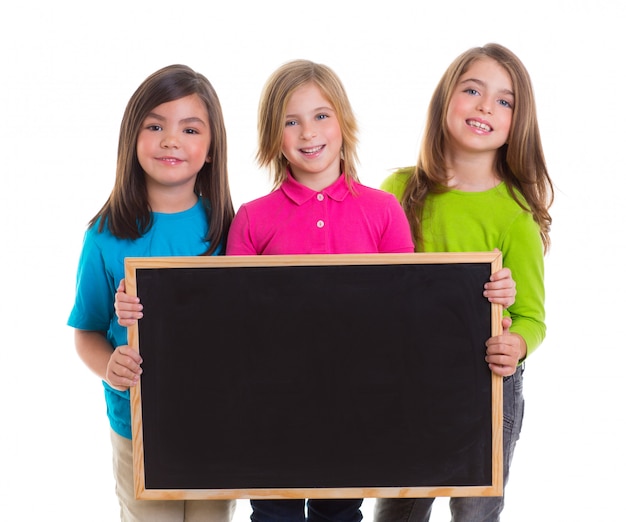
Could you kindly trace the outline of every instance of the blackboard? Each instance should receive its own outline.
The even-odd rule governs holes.
[[[138,348],[143,360],[141,382],[131,390],[135,484],[136,497],[144,499],[303,498],[477,496],[502,495],[502,379],[491,374],[484,360],[486,339],[501,331],[501,307],[489,303],[482,295],[483,285],[502,262],[499,252],[459,254],[423,254],[130,258],[126,260],[127,292],[141,297],[145,317],[129,330],[129,344]]]

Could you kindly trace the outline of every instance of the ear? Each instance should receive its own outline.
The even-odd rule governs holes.
[[[212,159],[210,155],[208,153],[205,161],[207,163],[211,163],[212,161]]]

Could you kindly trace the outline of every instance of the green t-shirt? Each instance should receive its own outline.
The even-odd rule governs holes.
[[[503,265],[511,270],[517,291],[515,302],[508,310],[513,322],[510,330],[522,336],[527,343],[527,356],[540,345],[545,336],[546,328],[545,323],[544,254],[539,228],[531,213],[525,210],[511,197],[504,182],[494,188],[483,192],[465,192],[457,190],[450,190],[441,194],[429,194],[425,204],[422,223],[425,252],[478,252],[499,249],[503,256]],[[397,170],[383,181],[381,188],[401,199],[413,168]],[[525,200],[519,195],[520,201]]]

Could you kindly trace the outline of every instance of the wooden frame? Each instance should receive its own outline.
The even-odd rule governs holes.
[[[135,495],[139,499],[324,498],[495,496],[502,495],[502,379],[489,372],[484,361],[484,340],[501,332],[502,306],[489,304],[482,296],[482,284],[502,265],[500,252],[477,253],[126,258],[126,292],[141,297],[146,316],[129,330],[129,344],[138,348],[144,359],[142,381],[131,390]],[[301,381],[277,385],[275,378],[289,380],[291,366],[303,375],[302,381],[327,384],[316,389],[319,399],[312,400]],[[343,385],[355,365],[367,375],[347,383],[352,400],[325,389]],[[444,349],[394,348],[430,335]],[[451,347],[466,330],[472,330],[471,351]],[[458,377],[470,373],[464,389],[449,392]],[[340,318],[336,331],[326,331],[326,315]],[[353,335],[361,335],[352,355],[336,356],[352,345]],[[319,401],[321,410],[312,414],[319,422],[298,413],[315,409]],[[474,316],[488,327],[473,333]],[[254,425],[239,424],[239,414],[254,419]],[[476,420],[476,438],[463,433]],[[446,358],[448,353],[464,362],[456,367]],[[345,401],[333,415],[326,418],[326,411]],[[291,345],[282,348],[280,337],[283,332]],[[322,352],[332,363],[314,361]],[[420,424],[412,408],[429,420]],[[397,330],[400,342],[386,342]],[[273,373],[278,364],[286,366],[285,373]],[[241,366],[251,366],[250,373],[239,375]],[[308,341],[312,331],[324,341]],[[299,437],[312,449],[301,451]],[[432,378],[434,389],[420,388]],[[361,406],[366,397],[372,397],[371,405]],[[282,323],[286,313],[292,314],[288,323]],[[376,419],[362,419],[371,411]],[[411,391],[405,397],[400,384]],[[448,476],[447,467],[459,467]],[[380,290],[381,298],[369,299]],[[370,315],[359,324],[362,314]],[[420,312],[410,313],[415,305]]]

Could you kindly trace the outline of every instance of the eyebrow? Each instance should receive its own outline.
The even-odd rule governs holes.
[[[187,124],[196,123],[202,124],[203,126],[207,126],[207,123],[203,119],[198,117],[192,116],[193,117],[184,118],[179,121],[179,123]],[[160,121],[165,121],[166,118],[154,112],[149,112],[146,118],[153,118]]]
[[[336,112],[332,107],[328,106],[322,106],[315,108],[308,112],[315,113],[317,113],[321,111],[329,111]],[[296,113],[297,114],[285,114],[285,118],[292,118],[300,115]]]
[[[486,85],[485,82],[479,79],[475,78],[468,78],[466,79],[461,81],[460,84],[465,84],[471,82],[473,82],[483,87]],[[498,91],[499,93],[514,96],[514,92],[508,89],[503,89]]]

